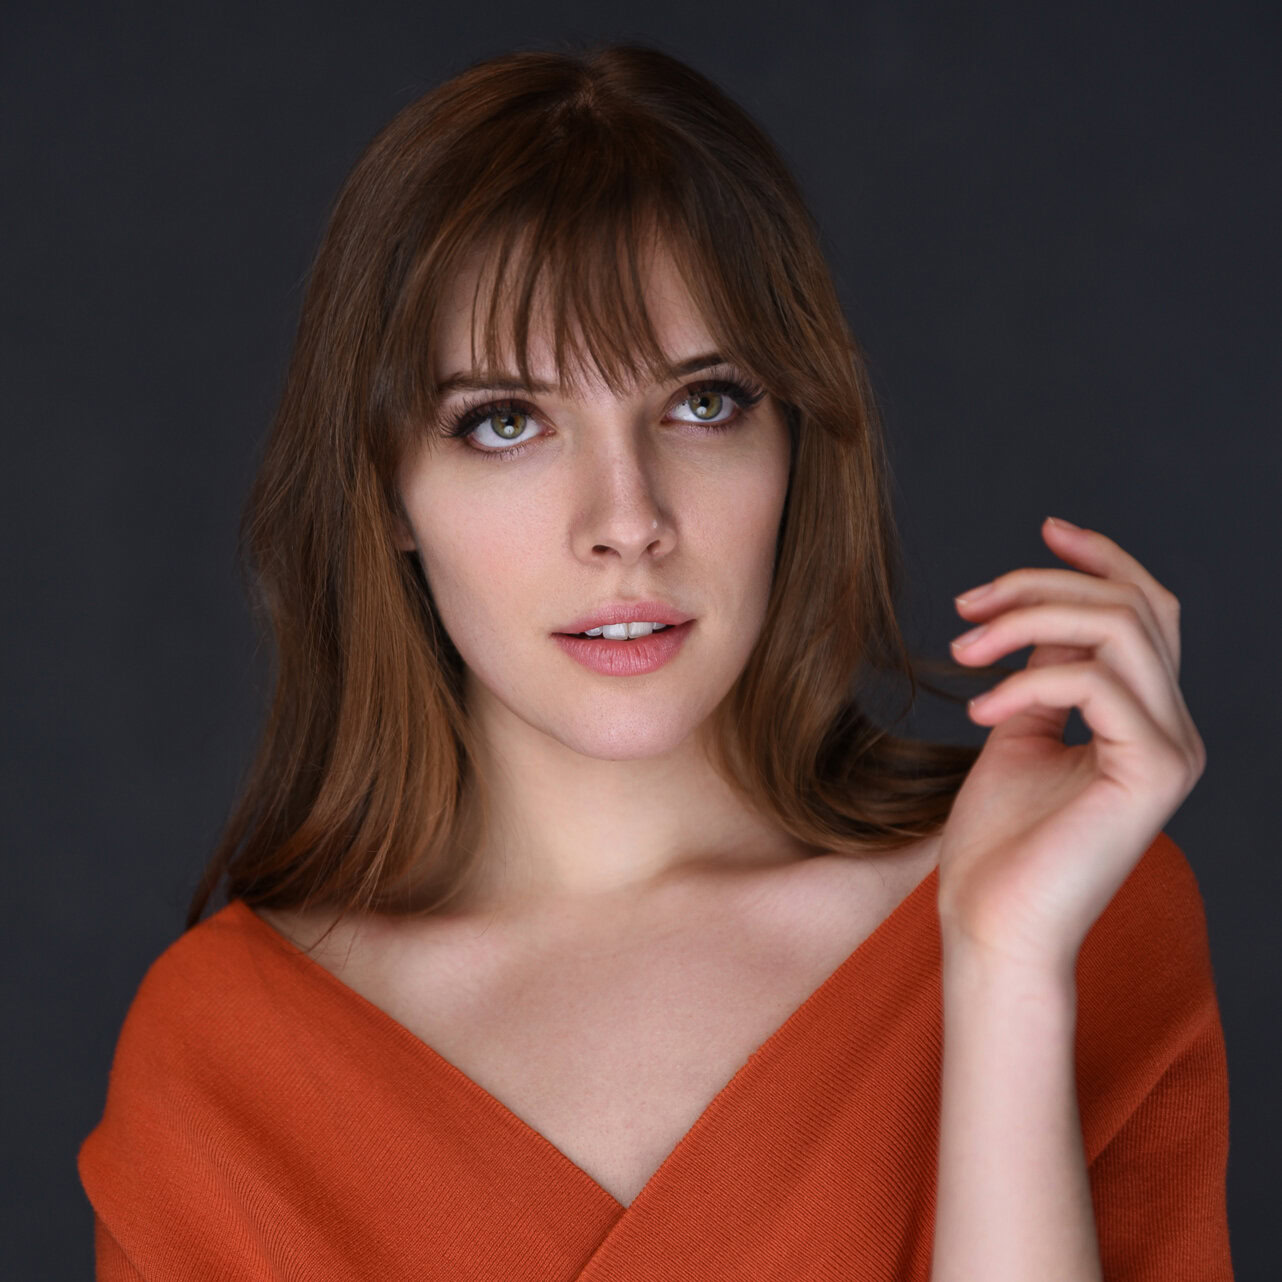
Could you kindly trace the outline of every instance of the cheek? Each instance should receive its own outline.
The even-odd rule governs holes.
[[[538,611],[537,596],[565,543],[564,523],[574,504],[564,495],[521,492],[515,500],[511,489],[468,486],[458,479],[433,486],[421,483],[406,495],[422,554],[425,574],[445,626],[458,641],[479,640],[513,624],[506,612],[515,607]],[[702,472],[683,466],[666,486],[679,524],[678,557],[729,572],[722,588],[740,601],[763,605],[771,582],[780,521],[788,485],[787,437],[781,430],[778,441],[758,442],[727,467]]]
[[[729,565],[733,564],[748,572],[759,569],[768,575],[772,566],[787,489],[786,458],[782,468],[773,465],[774,460],[761,460],[758,466],[740,471],[712,493],[705,492],[690,509],[698,523],[700,544]]]
[[[425,575],[446,628],[457,641],[484,635],[512,623],[503,614],[525,599],[536,566],[548,562],[541,534],[531,528],[529,519],[509,503],[488,504],[473,493],[469,502],[459,501],[464,487],[458,486],[442,494],[441,501],[422,500],[416,522]]]

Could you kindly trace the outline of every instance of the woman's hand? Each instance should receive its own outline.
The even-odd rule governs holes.
[[[971,702],[971,718],[993,728],[958,795],[943,831],[939,859],[939,913],[945,947],[979,951],[1002,961],[1070,977],[1086,933],[1205,770],[1206,752],[1179,690],[1179,601],[1138,562],[1104,534],[1048,521],[1041,530],[1053,552],[1077,570],[1017,568],[957,600],[958,611],[986,631],[967,646],[951,643],[957,662],[985,665],[1027,645],[1035,646],[1026,666]],[[1074,705],[1094,735],[1086,745],[1065,746],[1063,732]]]

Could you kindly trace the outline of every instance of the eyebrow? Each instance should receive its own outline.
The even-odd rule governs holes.
[[[551,385],[538,382],[527,384],[511,373],[478,371],[480,372],[454,374],[437,384],[436,393],[442,397],[456,391],[523,391],[540,394],[548,394],[556,389]],[[664,366],[661,371],[667,380],[674,380],[702,370],[728,363],[723,356],[715,352],[695,356],[679,363]]]

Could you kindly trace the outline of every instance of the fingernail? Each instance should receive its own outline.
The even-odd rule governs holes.
[[[951,643],[954,647],[961,648],[969,646],[983,635],[987,630],[987,624],[974,628],[954,639]]]
[[[955,601],[960,604],[967,605],[975,602],[991,592],[994,585],[990,582],[971,589],[966,592],[955,597]]]
[[[1048,517],[1047,519],[1052,525],[1071,530],[1079,530],[1083,528],[1062,518]]]

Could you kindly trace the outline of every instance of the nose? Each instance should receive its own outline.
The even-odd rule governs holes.
[[[589,561],[613,554],[628,565],[645,556],[664,557],[675,544],[676,529],[671,510],[671,497],[653,451],[647,449],[645,433],[619,418],[608,422],[602,415],[590,447],[586,448],[574,482],[581,501],[575,514],[572,538],[577,555]]]

